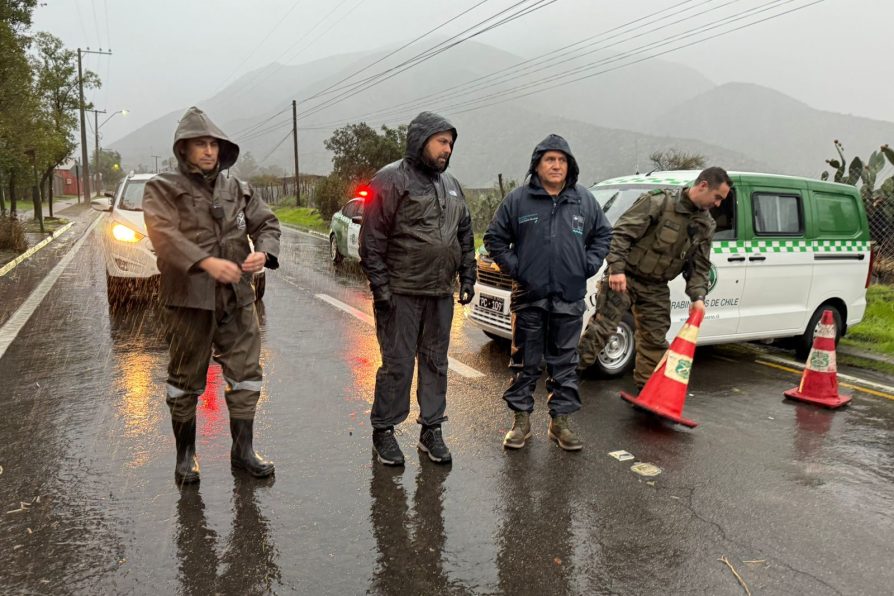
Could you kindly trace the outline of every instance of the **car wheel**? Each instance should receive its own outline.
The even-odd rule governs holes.
[[[340,252],[338,246],[337,240],[335,234],[330,234],[330,258],[333,263],[337,265],[343,261],[344,257]]]
[[[619,322],[617,330],[608,340],[591,368],[601,377],[606,378],[620,377],[633,368],[635,361],[635,329],[633,315],[627,312]]]
[[[108,304],[113,307],[118,307],[128,302],[129,296],[127,279],[114,277],[106,273],[107,291],[107,296]]]
[[[495,342],[505,344],[511,342],[511,340],[492,332],[484,330],[483,333],[489,338]]]
[[[835,345],[837,345],[843,331],[842,316],[837,307],[831,304],[826,303],[819,306],[810,319],[804,334],[800,335],[795,338],[795,355],[800,360],[804,360],[808,357],[813,346],[814,335],[817,325],[820,323],[824,310],[831,310],[834,318],[836,329]]]
[[[265,293],[266,285],[266,275],[264,271],[263,271],[258,274],[253,279],[255,291],[255,301],[261,301]]]

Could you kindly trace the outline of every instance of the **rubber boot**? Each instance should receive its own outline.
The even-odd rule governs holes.
[[[265,459],[255,452],[253,446],[253,420],[234,419],[230,418],[230,427],[233,443],[231,451],[231,467],[240,470],[244,470],[254,477],[261,478],[267,477],[273,474],[275,469],[273,463]]]
[[[195,445],[196,435],[196,419],[194,417],[187,421],[180,421],[172,420],[172,424],[176,445],[175,481],[179,484],[197,483],[200,479],[200,470],[196,455]]]

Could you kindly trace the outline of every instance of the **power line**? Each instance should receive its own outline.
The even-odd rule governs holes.
[[[215,95],[224,89],[226,85],[237,71],[263,46],[275,30],[281,26],[301,3],[302,0],[297,0],[287,12],[282,17],[278,18],[276,23],[268,32],[265,36],[243,59],[237,66],[233,68],[230,74],[226,77]]]
[[[282,65],[276,64],[276,67],[271,71],[264,73],[260,71],[256,71],[253,77],[249,79],[243,87],[235,91],[225,99],[225,105],[230,103],[235,98],[246,92],[247,89],[251,89],[262,80],[268,78],[281,70]],[[349,0],[342,0],[332,10],[324,16],[303,36],[298,36],[298,39],[272,61],[272,65],[276,63],[304,40],[306,36],[313,32],[326,19]],[[291,57],[294,58],[297,54]]]
[[[452,17],[433,28],[366,66],[352,73],[302,101],[307,101],[325,95],[336,86],[351,79],[356,75],[380,63],[440,29],[459,18],[467,14],[488,1],[489,0],[481,0],[480,2]],[[338,87],[333,91],[339,91]]]
[[[481,34],[550,5],[559,0],[536,0],[534,5],[522,8],[515,13],[505,17],[501,20],[463,38],[461,36],[509,11],[516,9],[529,0],[522,0],[469,28],[447,40],[411,58],[396,66],[360,81],[339,95],[310,108],[300,115],[306,117],[343,101],[361,92],[365,91],[458,45]]]
[[[442,53],[476,36],[527,14],[532,11],[553,3],[558,0],[536,0],[536,5],[526,7],[496,23],[471,34],[464,38],[460,38],[465,34],[505,13],[517,8],[531,0],[522,0],[463,31],[391,68],[344,87],[345,91],[339,95],[310,108],[301,115],[306,116],[314,114],[381,83]]]
[[[291,128],[287,133],[262,159],[258,160],[258,163],[263,163],[293,134]]]
[[[682,49],[703,43],[710,40],[798,11],[823,2],[826,0],[814,0],[813,2],[785,11],[706,37],[638,59],[634,61],[592,73],[560,83],[562,85],[567,85],[640,63]],[[505,92],[442,108],[461,107],[465,105],[470,105],[498,97],[498,101],[476,107],[459,110],[454,113],[463,113],[502,103],[506,101],[518,99],[548,90],[539,88],[513,97],[505,97]],[[673,40],[653,43],[647,45],[659,47],[681,39],[691,37],[701,32],[708,27],[697,29],[686,35]],[[776,0],[769,4],[782,5],[787,4],[796,0]],[[540,83],[553,81],[554,76],[540,81]],[[530,85],[510,90],[510,92],[520,90]],[[741,20],[745,16],[734,20]],[[637,50],[636,54],[643,53]]]
[[[262,126],[266,123],[289,110],[291,108],[287,107],[262,121],[255,124],[244,129],[242,129],[232,134],[233,138],[244,134],[247,134],[253,130]]]
[[[239,142],[247,142],[264,136],[270,133],[282,129],[282,127],[291,124],[291,118],[287,121],[283,121],[264,129],[255,132],[250,135],[239,137]]]
[[[446,110],[455,109],[455,113],[463,113],[543,92],[548,89],[539,88],[544,84],[554,82],[561,85],[566,85],[633,65],[690,46],[791,13],[824,1],[820,0],[786,11],[683,45],[627,63],[569,80],[562,80],[612,62],[617,62],[641,54],[646,51],[688,38],[720,25],[726,25],[790,3],[796,0],[773,0],[773,1],[697,27],[670,37],[646,44],[613,57],[606,58],[547,77],[495,93],[460,102],[439,106],[435,109]],[[410,113],[411,107],[395,110],[389,113],[394,116],[405,113]],[[525,93],[509,97],[509,95],[520,91]],[[483,104],[476,107],[468,107],[476,104]],[[487,102],[493,98],[498,101]],[[536,86],[535,90],[528,90]],[[387,112],[382,117],[387,117]]]
[[[630,21],[579,41],[562,47],[542,55],[476,78],[456,86],[450,88],[451,97],[467,95],[482,87],[487,88],[492,83],[491,79],[503,79],[507,77],[514,77],[523,72],[528,71],[534,66],[549,60],[552,55],[556,58],[569,55],[578,51],[568,52],[563,51],[583,44],[592,45],[587,43],[594,39],[601,38],[605,35],[628,27],[632,25],[694,1],[695,0],[684,0],[684,1],[642,17]],[[442,95],[444,91],[440,90],[372,113],[367,117],[385,114],[400,110],[403,106],[419,105],[427,100]],[[674,13],[653,21],[644,23],[627,31],[628,33],[641,27],[656,23],[670,16],[674,16],[690,11],[693,7],[688,7]],[[696,7],[709,3],[715,0],[705,0]],[[605,41],[615,38],[618,34],[601,39]],[[575,57],[578,58],[593,52],[588,52]],[[526,65],[531,65],[525,68],[519,68]],[[741,0],[731,0],[736,2]]]

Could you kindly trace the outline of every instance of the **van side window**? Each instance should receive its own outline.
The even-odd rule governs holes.
[[[852,236],[860,231],[861,223],[856,197],[848,195],[814,192],[818,215],[818,227],[820,233],[845,236]]]
[[[713,240],[728,240],[736,238],[736,197],[735,190],[731,188],[730,193],[726,199],[722,201],[719,207],[711,207],[710,212],[716,224]]]
[[[800,235],[804,229],[802,217],[801,196],[794,194],[782,194],[758,192],[752,195],[754,223],[754,232],[758,235]]]

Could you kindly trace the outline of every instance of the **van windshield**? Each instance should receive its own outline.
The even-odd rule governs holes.
[[[667,185],[613,185],[609,186],[597,186],[590,189],[602,208],[610,224],[614,226],[622,214],[628,210],[641,195],[656,188],[667,188]]]
[[[135,181],[137,180],[131,180],[126,182],[117,208],[124,210],[137,211],[142,211],[143,194],[146,182],[145,180]]]

